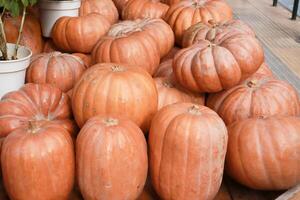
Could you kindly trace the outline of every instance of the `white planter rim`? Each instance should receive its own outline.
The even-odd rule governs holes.
[[[47,10],[71,10],[80,8],[81,4],[81,0],[77,0],[63,1],[45,0],[41,0],[39,3],[39,7],[42,9]]]

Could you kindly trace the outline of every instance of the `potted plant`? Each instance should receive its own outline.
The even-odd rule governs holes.
[[[0,98],[8,92],[19,89],[23,85],[25,81],[26,68],[29,66],[32,52],[29,48],[19,45],[22,35],[22,33],[26,16],[26,10],[27,6],[31,6],[35,4],[37,0],[0,0],[0,6],[2,10],[0,18],[0,76]],[[22,19],[21,24],[19,28],[19,33],[18,38],[15,44],[7,43],[6,38],[2,17],[8,12],[16,17],[22,13]]]
[[[59,17],[68,16],[75,17],[79,15],[79,9],[81,5],[81,1],[79,0],[40,0],[39,3],[40,13],[40,17],[42,28],[43,36],[46,37],[50,37],[51,35],[51,31],[53,26]]]

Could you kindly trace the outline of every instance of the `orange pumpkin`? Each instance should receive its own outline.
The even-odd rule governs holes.
[[[84,63],[87,69],[88,68],[91,66],[92,66],[93,60],[92,62],[92,58],[90,54],[75,53],[71,54],[78,57],[79,57]]]
[[[64,51],[71,52],[90,53],[97,42],[102,36],[104,36],[109,29],[110,23],[105,17],[96,13],[92,13],[85,16],[77,17],[62,17],[57,20],[52,30],[52,38],[55,45],[60,49]]]
[[[172,67],[173,59],[168,59],[170,60],[167,60],[161,63],[158,68],[155,74],[154,73],[154,77],[164,77],[173,76],[173,71]]]
[[[176,54],[176,53],[181,49],[175,46],[167,53],[169,54],[167,54],[161,59],[161,63],[167,60],[172,59],[173,59]]]
[[[28,124],[29,121],[50,121],[54,123],[58,124],[66,128],[71,134],[75,134],[74,125],[70,119],[72,115],[70,101],[67,95],[63,93],[57,88],[47,84],[37,84],[29,83],[25,85],[18,91],[11,92],[2,97],[2,99],[0,102],[0,136],[4,137],[11,133],[14,130],[18,128]]]
[[[272,71],[266,63],[263,63],[260,67],[255,73],[254,75],[259,74],[265,75],[268,76],[274,76]]]
[[[142,18],[162,18],[168,10],[169,6],[160,2],[160,0],[129,0],[126,4],[122,12],[122,18],[125,20],[132,20]]]
[[[127,119],[113,116],[99,116],[89,119],[80,132],[77,139],[76,144],[77,175],[79,187],[84,199],[88,200],[115,199],[136,199],[142,192],[147,176],[148,163],[147,154],[147,144],[142,131],[131,121]]]
[[[254,189],[265,190],[282,190],[287,189],[299,183],[300,181],[300,167],[299,163],[300,157],[300,118],[291,116],[287,117],[282,117],[275,116],[266,118],[262,117],[242,120],[231,125],[228,128],[229,137],[228,150],[226,157],[226,170],[228,174],[240,183]]]
[[[227,125],[247,118],[263,116],[282,115],[300,115],[300,108],[298,94],[296,90],[291,85],[284,81],[275,79],[272,77],[261,74],[256,74],[246,80],[240,84],[228,90],[223,91],[219,93],[209,95],[206,105],[216,111],[221,117]]]
[[[63,127],[49,123],[44,123],[40,126],[31,122],[28,127],[23,127],[16,130],[6,137],[3,144],[1,158],[4,185],[8,194],[11,199],[25,200],[32,199],[36,200],[55,199],[67,199],[73,187],[75,174],[75,159],[73,142],[68,132]]]
[[[175,77],[180,84],[190,90],[198,92],[218,92],[224,89],[228,89],[234,86],[257,71],[264,61],[264,54],[263,49],[258,40],[253,36],[245,34],[238,35],[233,32],[229,31],[221,36],[216,34],[210,34],[210,40],[201,40],[189,47],[180,50],[175,56],[173,62],[173,69]]]
[[[199,22],[208,23],[209,20],[213,20],[218,23],[227,21],[232,19],[232,10],[230,6],[223,0],[184,0],[177,3],[171,5],[164,18],[166,22],[170,25],[173,30],[175,34],[176,42],[180,46],[182,42],[182,38],[184,31],[194,24]]]
[[[201,199],[205,200],[214,198],[218,191],[222,182],[223,170],[227,145],[227,130],[225,125],[221,118],[213,111],[206,107],[197,105],[190,103],[179,103],[167,106],[163,108],[157,113],[153,119],[149,135],[149,152],[150,162],[149,160],[151,179],[154,187],[161,199],[178,199],[182,200]]]
[[[58,52],[53,52],[51,53],[47,53],[39,54],[33,57],[29,66],[26,73],[26,82],[33,83],[48,83],[60,89],[64,92],[66,92],[73,88],[74,85],[82,75],[86,68],[82,60],[79,58],[70,54],[65,54]]]
[[[182,45],[183,47],[187,47],[192,45],[196,43],[200,40],[218,41],[218,43],[221,43],[226,38],[227,38],[239,35],[248,35],[254,37],[255,37],[255,34],[253,30],[246,24],[240,20],[228,20],[230,21],[216,23],[214,20],[210,20],[207,24],[200,22],[192,26],[185,31],[183,36]]]
[[[154,79],[158,93],[158,110],[166,106],[174,103],[189,102],[198,103],[196,104],[204,105],[205,97],[203,94],[195,94],[188,91],[178,86],[171,76],[167,77],[163,77],[157,78]]]
[[[31,49],[33,55],[40,53],[43,51],[43,43],[41,27],[39,21],[34,15],[30,14],[28,14],[25,21],[21,39],[20,44],[21,45],[25,46]],[[3,18],[4,28],[6,36],[7,42],[12,43],[16,43],[19,34],[19,30],[21,23],[21,16],[14,18],[8,14],[5,14]]]
[[[119,17],[118,11],[113,2],[111,1],[113,0],[81,0],[80,15],[81,16],[85,16],[92,13],[96,13],[100,14],[106,18],[111,24],[113,24],[117,22]]]
[[[44,43],[43,51],[44,53],[48,53],[52,52],[57,51],[57,48],[54,44],[52,40],[53,39],[47,39]]]
[[[152,78],[148,73],[139,67],[122,65],[111,63],[104,63],[102,64],[98,64],[88,69],[74,87],[72,97],[72,102],[73,112],[77,123],[81,128],[87,120],[92,117],[99,114],[106,115],[114,115],[127,117],[133,121],[144,130],[149,129],[150,122],[157,109],[158,100],[156,87]]]

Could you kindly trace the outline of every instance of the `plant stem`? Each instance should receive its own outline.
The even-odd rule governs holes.
[[[20,41],[22,36],[24,24],[26,16],[26,7],[24,7],[23,10],[22,18],[21,23],[19,30],[19,33],[18,38],[16,43],[15,48],[13,59],[17,59],[17,54],[19,46]]]
[[[7,44],[5,32],[4,28],[4,24],[2,18],[5,12],[5,8],[4,7],[0,18],[0,50],[2,54],[2,59],[7,60],[8,60],[7,49]]]

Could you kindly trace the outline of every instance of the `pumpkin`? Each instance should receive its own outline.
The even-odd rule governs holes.
[[[290,188],[300,182],[300,167],[299,163],[300,157],[300,118],[298,117],[289,116],[285,117],[274,116],[272,117],[266,117],[254,118],[242,120],[232,124],[228,128],[229,139],[228,150],[226,157],[226,170],[230,176],[239,182],[253,189],[266,190],[282,190]]]
[[[228,20],[232,19],[232,10],[230,6],[223,0],[184,0],[171,5],[164,18],[166,22],[170,25],[173,30],[175,34],[176,42],[180,46],[182,42],[182,38],[184,31],[194,24],[199,22],[208,23],[209,20],[214,20],[216,23],[228,21]]]
[[[149,135],[149,155],[150,159],[149,163],[151,178],[154,187],[161,199],[176,199],[180,200],[201,199],[205,200],[212,199],[217,193],[220,187],[222,179],[225,156],[227,145],[227,130],[225,125],[221,118],[213,111],[206,107],[190,103],[177,103],[165,107],[158,111],[152,122]]]
[[[72,106],[75,119],[78,125],[82,127],[87,120],[92,117],[99,114],[106,115],[114,115],[123,116],[129,118],[144,130],[148,130],[152,116],[156,113],[158,102],[157,91],[152,77],[144,70],[138,67],[132,66],[122,65],[111,63],[104,63],[95,65],[87,70],[75,86],[72,93]]]
[[[25,21],[21,39],[19,44],[27,47],[30,48],[33,54],[34,55],[42,52],[43,50],[43,43],[41,27],[39,21],[34,15],[30,14],[28,14]],[[4,31],[5,29],[6,38],[7,42],[12,43],[16,43],[19,33],[19,28],[21,24],[21,21],[22,17],[20,16],[15,18],[8,14],[5,14],[3,17]]]
[[[175,77],[180,84],[190,90],[197,92],[218,92],[224,89],[228,89],[234,86],[257,71],[264,61],[264,54],[263,49],[258,40],[254,37],[246,34],[234,35],[230,37],[230,31],[228,34],[224,34],[218,38],[216,34],[211,34],[210,40],[200,40],[195,44],[179,51],[175,56],[173,62],[173,69]]]
[[[20,90],[8,93],[4,96],[0,102],[0,136],[4,137],[11,133],[14,130],[18,128],[28,124],[29,121],[50,121],[56,124],[58,124],[66,128],[70,133],[70,134],[74,134],[74,124],[70,119],[72,115],[70,101],[67,95],[61,92],[61,90],[57,88],[47,84],[37,84],[29,83],[24,85]]]
[[[44,53],[48,53],[52,52],[57,51],[57,48],[54,44],[52,40],[53,39],[47,39],[44,44],[43,51]]]
[[[164,77],[173,76],[173,71],[172,67],[173,59],[168,59],[170,60],[167,60],[161,63],[158,68],[155,74],[154,73],[154,77]]]
[[[116,7],[117,8],[120,15],[122,14],[122,11],[128,1],[129,0],[112,0],[114,3]]]
[[[129,0],[126,4],[122,12],[122,18],[125,20],[132,20],[140,18],[162,18],[168,10],[169,6],[160,2],[160,0]]]
[[[119,17],[118,11],[113,2],[111,1],[113,0],[81,0],[80,15],[81,16],[85,16],[92,13],[96,13],[100,14],[106,18],[111,24],[113,24],[117,22]]]
[[[82,75],[86,68],[82,60],[79,58],[70,54],[66,54],[58,52],[54,52],[50,53],[45,53],[39,54],[33,57],[29,66],[26,73],[26,82],[33,83],[48,83],[59,88],[64,92],[66,92],[71,89],[72,89],[74,85]]]
[[[52,38],[56,46],[60,49],[64,51],[71,52],[86,53],[90,53],[97,42],[102,36],[104,36],[109,29],[110,23],[105,17],[99,14],[95,13],[90,14],[85,16],[77,17],[62,17],[57,20],[52,30]]]
[[[217,41],[221,42],[226,38],[227,38],[239,35],[248,35],[254,37],[255,37],[255,34],[253,30],[246,24],[240,20],[231,20],[224,22],[217,23],[213,20],[209,20],[207,24],[205,24],[201,22],[195,24],[186,30],[183,35],[182,44],[183,47],[187,47],[198,42],[199,40],[203,40],[203,39],[212,41]]]
[[[77,139],[76,144],[77,175],[79,187],[85,200],[118,199],[136,199],[142,192],[147,176],[148,163],[147,154],[147,144],[142,131],[130,120],[123,118],[111,116],[97,116],[88,121],[84,126],[80,132]]]
[[[163,77],[157,78],[154,79],[158,93],[158,110],[162,109],[161,108],[174,103],[187,102],[191,102],[199,104],[204,105],[205,97],[203,94],[194,94],[178,86],[171,76],[167,77]]]
[[[175,55],[180,49],[181,48],[179,48],[175,46],[175,47],[172,48],[168,53],[168,54],[164,56],[161,60],[161,62],[163,62],[170,59],[173,59]]]
[[[123,64],[137,65],[142,67],[152,75],[156,70],[159,64],[160,57],[162,57],[168,53],[174,44],[174,37],[171,29],[162,19],[139,19],[132,21],[124,21],[117,24],[113,25],[105,37],[101,38],[95,47],[92,53],[92,58],[96,63],[111,62]]]
[[[254,75],[259,74],[265,75],[268,76],[274,76],[272,71],[266,63],[263,63],[260,67],[255,73]]]
[[[159,198],[155,192],[150,180],[150,176],[148,176],[142,193],[141,194],[137,199],[138,200],[158,200]]]
[[[68,132],[63,127],[49,123],[36,124],[33,122],[27,127],[23,127],[16,130],[6,137],[3,144],[1,158],[4,185],[8,194],[11,199],[26,200],[30,199],[41,200],[67,199],[73,187],[75,174],[75,163],[74,148],[72,140]]]
[[[228,90],[223,91],[219,93],[209,95],[206,105],[216,111],[221,117],[227,125],[247,118],[263,116],[282,115],[299,115],[300,111],[299,100],[297,92],[291,85],[284,81],[275,79],[272,77],[261,74],[257,74],[249,78],[240,84]]]
[[[84,62],[86,68],[90,68],[88,67],[92,66],[93,60],[92,62],[92,58],[90,54],[75,53],[71,54],[78,57]]]

